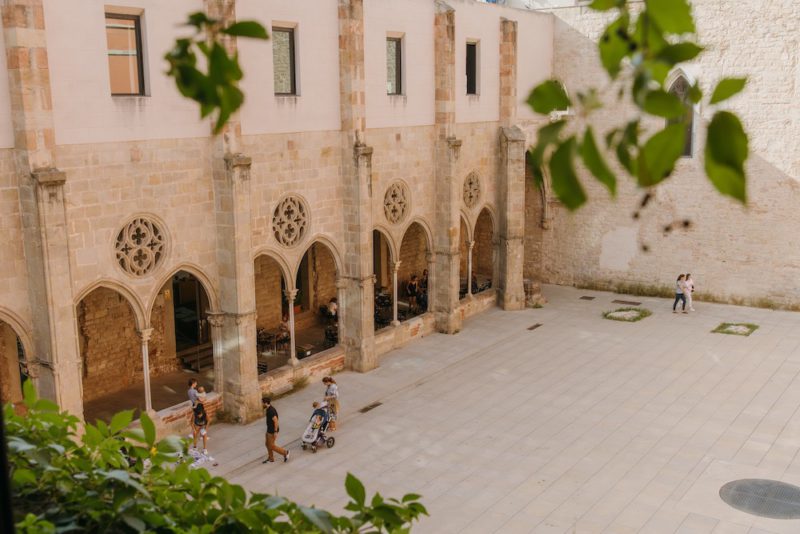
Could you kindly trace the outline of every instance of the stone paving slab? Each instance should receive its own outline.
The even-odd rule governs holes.
[[[311,412],[311,402],[322,397],[323,387],[318,383],[275,402],[283,423],[279,443],[290,443],[291,461],[262,466],[264,421],[245,426],[217,425],[211,429],[210,450],[221,464],[214,471],[253,491],[278,493],[305,503],[339,511],[346,500],[343,483],[348,470],[361,478],[369,491],[397,497],[406,492],[420,493],[431,514],[414,532],[466,532],[651,533],[800,532],[800,521],[780,521],[756,517],[727,507],[717,495],[721,484],[754,473],[800,485],[800,327],[800,314],[696,302],[697,313],[671,314],[671,300],[544,286],[549,303],[544,308],[507,313],[496,308],[466,322],[463,331],[454,336],[431,335],[383,357],[380,368],[366,374],[338,373],[343,412],[335,448],[312,453],[300,450],[298,439]],[[654,315],[635,323],[604,320],[601,313],[618,307],[612,299],[639,300]],[[748,337],[710,333],[721,322],[753,322],[761,327]],[[377,400],[383,405],[361,415],[357,410]]]

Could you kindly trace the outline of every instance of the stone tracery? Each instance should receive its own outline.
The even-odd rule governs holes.
[[[118,233],[115,246],[116,258],[121,268],[128,273],[138,277],[144,276],[151,272],[159,263],[165,253],[165,238],[159,226],[153,221],[145,217],[137,217],[129,223]]]
[[[390,223],[395,224],[402,222],[405,218],[408,211],[409,203],[409,195],[407,187],[403,182],[398,181],[391,184],[386,191],[384,199],[384,211],[386,218]]]
[[[466,177],[463,188],[463,197],[465,205],[469,208],[475,207],[479,202],[481,195],[481,185],[479,176],[474,171]]]
[[[289,196],[284,199],[276,206],[272,220],[274,236],[279,243],[287,247],[291,247],[295,246],[301,242],[305,236],[308,226],[308,211],[305,205],[301,199],[295,196]]]

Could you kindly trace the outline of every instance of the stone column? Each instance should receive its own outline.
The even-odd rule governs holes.
[[[214,391],[223,392],[224,382],[223,368],[224,366],[222,359],[223,351],[223,333],[222,329],[224,325],[224,314],[220,312],[208,312],[207,317],[208,323],[211,329],[211,337],[213,350],[214,364]]]
[[[398,319],[398,273],[401,261],[397,261],[392,263],[392,281],[393,293],[392,291],[393,316],[392,325],[397,327],[400,323]]]
[[[475,242],[474,240],[467,242],[468,250],[468,260],[467,283],[467,294],[468,298],[472,298],[472,284],[471,282],[472,278],[473,256],[472,254]]]
[[[500,251],[500,276],[498,303],[504,310],[517,310],[525,308],[525,298],[523,280],[525,205],[525,149],[526,137],[523,131],[516,126],[501,128],[501,172],[498,177],[500,225],[499,231]]]
[[[458,311],[459,293],[459,239],[461,194],[462,188],[458,162],[461,140],[456,138],[455,111],[455,11],[444,2],[437,0],[435,4],[434,37],[435,73],[435,127],[436,131],[435,170],[435,214],[433,254],[435,258],[432,272],[434,276],[433,292],[429,290],[429,307],[434,313],[437,331],[456,334],[461,328],[461,315]]]
[[[19,191],[20,211],[22,219],[24,253],[28,277],[30,306],[33,319],[33,346],[28,358],[39,373],[37,384],[39,396],[57,401],[61,408],[81,418],[83,414],[80,357],[68,242],[65,190],[66,174],[56,169],[55,142],[43,6],[42,0],[4,0],[1,8],[9,84],[10,107],[14,134],[14,159]]]
[[[341,122],[342,168],[345,187],[343,206],[345,217],[343,230],[344,242],[343,272],[339,274],[343,284],[341,306],[343,313],[340,319],[340,342],[345,351],[345,363],[348,368],[363,372],[371,370],[378,365],[374,349],[374,281],[372,261],[372,183],[371,160],[373,149],[364,142],[365,122],[364,38],[363,0],[338,0],[339,37],[340,110]]]
[[[517,102],[517,22],[501,18],[500,25],[500,107],[499,112],[501,126],[509,126],[513,124],[516,118]]]
[[[148,344],[154,328],[147,328],[137,331],[141,341],[141,349],[143,364],[143,374],[145,398],[145,411],[149,413],[153,411],[152,402],[149,363],[149,351]]]
[[[299,363],[296,354],[295,325],[294,302],[298,292],[297,288],[284,291],[284,294],[287,299],[289,315],[289,319],[290,349],[290,364],[295,368]]]

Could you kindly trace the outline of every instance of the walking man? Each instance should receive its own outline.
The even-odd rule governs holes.
[[[273,451],[283,456],[284,462],[288,461],[289,455],[289,450],[277,446],[276,442],[279,431],[279,423],[278,412],[271,404],[271,399],[267,397],[262,399],[263,406],[266,411],[266,422],[267,426],[265,443],[268,453],[268,457],[262,463],[274,462],[274,458]]]

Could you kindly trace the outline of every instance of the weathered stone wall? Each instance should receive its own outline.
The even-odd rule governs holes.
[[[410,280],[412,275],[416,275],[420,279],[424,269],[428,268],[427,257],[427,247],[426,238],[423,230],[419,224],[412,224],[408,229],[401,245],[399,255],[401,263],[398,272],[398,294],[401,296],[406,296],[406,286]]]
[[[13,403],[19,403],[22,399],[19,368],[19,359],[16,334],[11,327],[0,320],[0,392],[2,392],[2,396],[0,396],[0,404]]]
[[[174,309],[171,290],[169,299],[163,290],[155,300],[150,318],[153,331],[148,344],[148,354],[151,378],[178,370],[182,367],[176,356],[176,348],[174,318]]]
[[[329,250],[323,245],[315,244],[310,251],[311,256],[312,274],[312,310],[316,312],[320,307],[328,304],[331,299],[337,297],[336,278],[336,266],[333,258]]]
[[[281,271],[275,260],[267,256],[261,255],[255,261],[254,276],[255,274],[256,305],[257,317],[256,321],[257,327],[269,330],[275,330],[280,324],[282,318]]]
[[[20,209],[18,182],[13,159],[13,150],[3,148],[0,152],[0,251],[0,306],[12,311],[30,325],[30,307],[28,293],[28,278],[23,246],[23,233]]]
[[[694,2],[699,37],[709,50],[687,70],[688,77],[698,76],[704,93],[709,95],[716,81],[724,76],[751,75],[746,90],[725,104],[740,115],[751,137],[748,167],[748,208],[720,196],[704,176],[701,149],[705,125],[714,110],[700,108],[695,137],[695,157],[681,160],[672,178],[658,192],[638,222],[631,217],[642,194],[628,178],[621,181],[617,202],[609,202],[607,193],[586,179],[589,205],[573,215],[557,204],[552,206],[552,229],[543,231],[535,227],[541,213],[535,191],[529,190],[527,208],[526,275],[538,272],[543,282],[608,286],[623,284],[670,286],[678,273],[692,271],[698,290],[722,298],[765,303],[800,304],[800,249],[791,237],[800,231],[800,217],[796,208],[800,197],[800,122],[796,104],[799,94],[796,37],[800,28],[794,1],[771,0],[754,11],[750,4],[713,0]],[[564,80],[570,95],[592,86],[603,87],[608,79],[600,70],[594,41],[602,30],[604,18],[583,8],[556,9],[555,75]],[[630,109],[611,108],[598,116],[601,131],[622,122]],[[691,228],[664,234],[664,226],[683,220],[691,221]],[[538,261],[534,236],[541,232],[542,260]],[[747,28],[733,34],[730,28]]]
[[[473,250],[473,272],[483,278],[493,278],[495,264],[494,241],[491,216],[484,210],[478,218],[474,232],[474,238],[475,244]]]
[[[136,332],[135,319],[130,306],[123,296],[107,288],[98,288],[87,295],[78,305],[79,337],[83,367],[83,401],[89,401],[141,382],[143,378],[143,369],[140,342]]]

